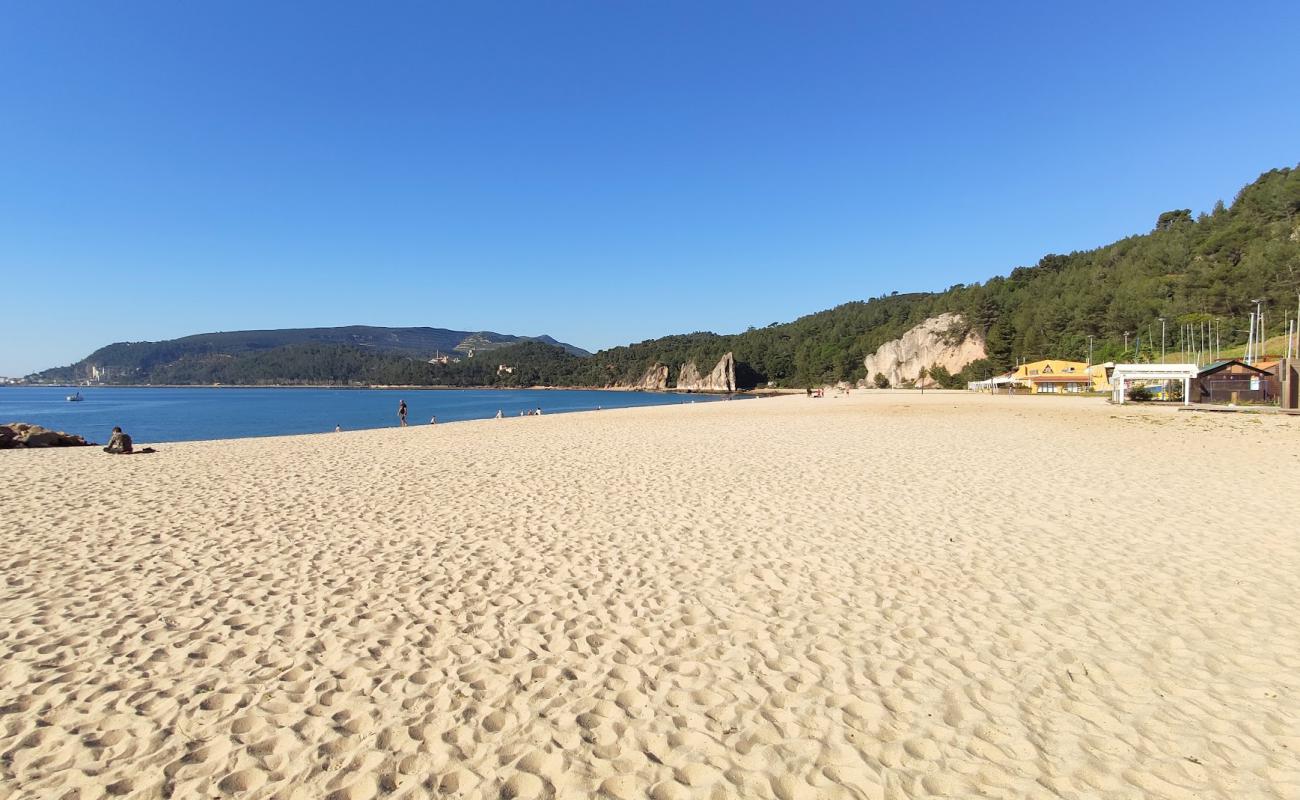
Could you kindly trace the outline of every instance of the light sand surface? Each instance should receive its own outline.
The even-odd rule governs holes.
[[[111,457],[94,450],[0,452],[0,798],[195,797],[407,798],[428,797],[804,798],[827,797],[1300,798],[1300,419],[1111,407],[1101,400],[879,392],[811,400],[792,397],[284,438],[164,445],[156,456]]]

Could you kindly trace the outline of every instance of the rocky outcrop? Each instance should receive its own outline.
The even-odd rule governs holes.
[[[913,384],[918,379],[922,368],[942,366],[952,373],[957,373],[968,364],[986,356],[985,342],[980,334],[972,329],[957,333],[966,328],[963,318],[959,314],[947,313],[928,319],[909,330],[900,338],[881,345],[874,354],[867,356],[864,362],[867,372],[867,385],[871,385],[877,374],[884,374],[892,386]],[[926,386],[933,385],[933,381],[927,381]]]
[[[706,376],[701,376],[694,360],[682,366],[678,376],[676,387],[679,391],[696,392],[736,392],[735,363],[733,353],[728,352],[719,361],[712,371]]]
[[[669,369],[666,365],[656,363],[647,369],[640,379],[626,387],[633,390],[648,391],[661,391],[667,388]]]
[[[40,426],[24,423],[14,422],[0,426],[0,449],[40,448],[47,447],[86,446],[92,444],[80,436],[46,429]]]

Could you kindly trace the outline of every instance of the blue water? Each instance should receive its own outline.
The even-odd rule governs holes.
[[[521,411],[540,408],[544,414],[611,408],[716,401],[718,396],[587,390],[401,390],[286,388],[82,388],[83,402],[67,402],[65,398],[77,389],[57,387],[0,387],[0,422],[26,422],[83,436],[92,441],[107,442],[113,426],[120,426],[138,442],[164,442],[309,433],[333,431],[337,425],[347,430],[396,426],[398,400],[407,400],[409,425],[428,424],[435,415],[439,423],[493,417],[500,409],[505,416],[518,416]]]

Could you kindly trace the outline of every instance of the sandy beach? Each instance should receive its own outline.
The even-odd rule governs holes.
[[[0,798],[655,798],[1298,798],[1300,786],[1300,418],[1112,406],[1095,399],[875,392],[810,400],[801,396],[292,437],[163,445],[156,455],[113,458],[93,449],[0,452]]]

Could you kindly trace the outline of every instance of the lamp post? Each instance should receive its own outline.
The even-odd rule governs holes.
[[[1123,332],[1124,342],[1124,352],[1127,353],[1128,347],[1128,339],[1131,332],[1126,331]]]
[[[1093,345],[1094,335],[1088,335],[1088,345],[1089,349],[1088,360],[1088,364],[1090,367],[1093,363]]]
[[[1255,311],[1251,316],[1248,337],[1248,346],[1246,352],[1246,363],[1252,365],[1261,355],[1260,350],[1264,340],[1262,329],[1263,320],[1261,311],[1262,299],[1252,300],[1256,307]]]
[[[1162,335],[1161,336],[1161,363],[1165,363],[1166,359],[1166,318],[1160,317]]]

